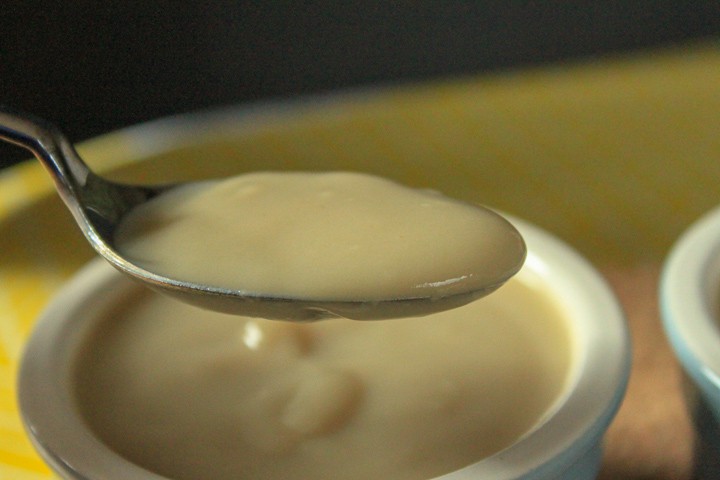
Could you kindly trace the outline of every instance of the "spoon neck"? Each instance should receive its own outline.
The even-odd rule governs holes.
[[[70,141],[53,125],[28,114],[17,112],[3,106],[0,110],[0,139],[7,141],[30,151],[41,163],[51,175],[65,203],[77,204],[77,193],[84,187],[92,173],[88,167],[79,156]]]
[[[41,119],[34,117],[29,114],[17,112],[3,106],[0,109],[0,138],[28,150],[41,161],[53,176],[63,176],[81,183],[85,181],[90,170],[79,156],[70,142],[55,126]]]

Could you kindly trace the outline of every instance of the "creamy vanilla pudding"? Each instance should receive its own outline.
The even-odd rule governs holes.
[[[77,401],[82,415],[99,437],[116,452],[147,469],[176,480],[257,478],[426,479],[459,469],[508,447],[533,428],[551,409],[567,379],[572,351],[566,320],[541,287],[515,280],[489,297],[450,311],[420,317],[368,323],[337,319],[311,324],[298,324],[208,312],[141,289],[104,312],[102,324],[87,338],[74,370]],[[118,251],[149,270],[178,279],[283,297],[364,300],[448,295],[500,284],[519,270],[526,255],[522,237],[508,221],[489,210],[450,199],[432,191],[413,189],[370,175],[345,172],[313,173],[251,173],[172,191],[132,212],[116,233]]]
[[[542,285],[524,271],[492,295],[460,308],[428,316],[379,322],[358,322],[342,319],[302,324],[232,316],[199,309],[138,288],[97,314],[103,319],[85,339],[73,369],[76,402],[84,419],[102,441],[131,462],[175,480],[217,479],[427,479],[472,464],[514,443],[546,417],[566,385],[574,352],[567,318]]]
[[[498,286],[518,271],[525,259],[525,247],[521,236],[509,222],[490,210],[448,198],[434,191],[410,188],[386,179],[366,174],[346,172],[260,172],[174,189],[131,212],[122,222],[115,235],[115,246],[121,254],[147,270],[170,278],[246,292],[256,292],[279,298],[366,301],[422,297],[440,298]]]

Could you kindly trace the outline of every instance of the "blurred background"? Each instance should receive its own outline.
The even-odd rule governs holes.
[[[0,11],[0,103],[37,114],[59,124],[74,142],[153,118],[223,105],[288,97],[370,85],[385,85],[577,61],[716,38],[720,32],[720,2],[713,0],[680,1],[666,0],[546,2],[490,0],[474,1],[325,2],[247,1],[183,2],[179,1],[61,2],[5,0]],[[24,151],[4,144],[0,146],[0,168],[29,157]]]

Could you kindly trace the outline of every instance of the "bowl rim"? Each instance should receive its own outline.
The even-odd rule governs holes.
[[[681,235],[672,247],[663,267],[660,283],[660,305],[662,321],[668,338],[680,361],[688,374],[701,384],[705,390],[720,391],[720,329],[716,320],[720,304],[720,288],[720,207],[716,207],[700,217]]]
[[[542,280],[548,289],[562,301],[559,305],[573,321],[572,325],[575,356],[565,394],[538,425],[512,445],[498,453],[468,466],[436,478],[444,480],[458,480],[468,478],[531,478],[560,473],[597,445],[619,407],[627,385],[630,367],[630,341],[623,312],[613,293],[599,273],[567,244],[525,221],[511,219],[528,243],[528,257],[521,273]],[[120,285],[121,275],[99,258],[91,262],[69,281],[51,301],[37,322],[22,359],[18,379],[18,401],[24,425],[34,445],[51,467],[72,479],[165,480],[167,478],[148,471],[119,456],[97,439],[85,425],[73,404],[70,382],[61,380],[69,378],[74,349],[90,327],[92,315],[79,314],[82,310],[96,311],[106,302],[117,300],[125,291]],[[125,281],[128,289],[135,283]]]

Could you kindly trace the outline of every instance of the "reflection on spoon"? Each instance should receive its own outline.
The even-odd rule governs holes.
[[[524,241],[508,221],[487,209],[452,200],[434,192],[412,189],[375,176],[345,172],[316,173],[284,172],[247,174],[224,180],[152,187],[125,185],[109,181],[91,172],[62,133],[42,120],[0,109],[0,138],[29,149],[51,173],[59,193],[92,246],[116,268],[155,289],[200,307],[234,314],[299,321],[339,316],[355,319],[379,319],[422,315],[459,306],[496,290],[521,268],[526,252]]]

